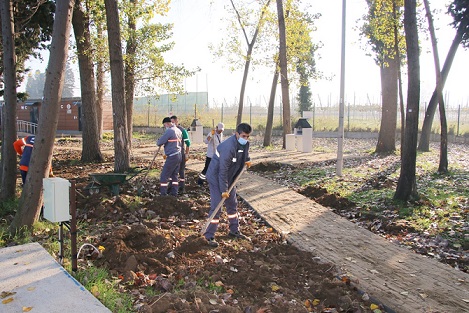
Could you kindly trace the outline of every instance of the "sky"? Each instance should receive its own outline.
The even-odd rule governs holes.
[[[208,91],[210,105],[220,106],[223,101],[229,104],[238,103],[243,71],[229,72],[225,60],[215,60],[208,48],[209,44],[218,44],[224,33],[227,11],[231,7],[229,0],[172,0],[171,9],[167,17],[159,18],[160,22],[174,23],[173,38],[176,47],[165,56],[168,61],[178,64],[182,64],[191,69],[200,67],[201,71],[195,76],[184,81],[187,92]],[[317,30],[311,35],[315,43],[322,43],[322,47],[317,52],[317,69],[332,80],[311,81],[312,99],[318,105],[337,104],[340,90],[342,0],[316,0],[311,3],[311,14],[322,13],[320,19],[315,22]],[[346,9],[346,23],[345,100],[346,104],[359,104],[380,103],[380,84],[379,69],[371,56],[367,56],[361,47],[360,39],[356,27],[360,18],[366,10],[366,0],[347,0]],[[455,106],[461,104],[467,106],[469,101],[466,76],[469,71],[469,51],[459,48],[445,86],[445,93],[448,105]],[[250,102],[254,105],[266,105],[270,92],[272,77],[272,69],[257,67],[250,69],[246,91],[246,103]],[[455,32],[449,24],[452,18],[445,13],[447,0],[437,0],[430,3],[432,8],[440,11],[434,16],[441,64],[442,66]],[[420,34],[422,52],[420,61],[421,71],[421,103],[428,102],[434,89],[435,79],[433,60],[429,39]],[[28,63],[34,68],[44,71],[48,60],[40,64],[36,60]],[[296,87],[291,87],[290,96],[295,97],[297,93]],[[280,100],[280,89],[277,89],[277,106]]]

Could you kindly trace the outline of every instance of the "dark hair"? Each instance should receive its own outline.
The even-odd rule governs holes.
[[[173,119],[177,120],[177,116],[175,115],[174,115],[170,117],[171,121]]]
[[[247,134],[250,134],[252,130],[252,128],[249,124],[245,123],[241,123],[237,126],[236,131],[239,135],[240,134],[243,132]]]
[[[162,122],[163,124],[168,122],[171,123],[171,119],[169,117],[165,117]]]

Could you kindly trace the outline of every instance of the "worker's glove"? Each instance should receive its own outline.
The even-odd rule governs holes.
[[[252,162],[250,161],[246,161],[248,162],[245,162],[246,167],[249,168],[252,166]]]
[[[223,192],[222,194],[222,198],[226,198],[225,199],[229,198],[229,192],[225,191],[227,192]]]
[[[214,135],[215,133],[215,129],[212,129],[211,131],[211,135]]]
[[[168,156],[164,154],[163,157],[163,158],[165,161],[167,157]]]

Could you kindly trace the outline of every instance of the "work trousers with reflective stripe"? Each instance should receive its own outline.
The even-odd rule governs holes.
[[[186,160],[185,153],[182,153],[181,161],[179,171],[179,188],[180,190],[184,190],[185,186],[185,172]]]
[[[170,191],[170,195],[177,196],[178,186],[178,174],[179,168],[181,161],[181,154],[177,153],[176,155],[169,156],[167,157],[160,176],[160,195],[166,195],[168,191],[168,184],[171,179],[172,182],[172,187]]]
[[[237,206],[236,187],[233,187],[228,198],[225,200],[224,204],[226,208],[227,213],[229,222],[229,226],[230,232],[237,232],[239,229],[239,222],[238,217]],[[221,195],[225,190],[221,191],[219,188],[218,182],[215,184],[209,181],[209,185],[211,201],[211,208],[209,213],[209,217],[218,205],[222,198]],[[206,239],[214,238],[215,233],[217,229],[219,222],[219,218],[222,210],[220,209],[209,225],[204,235]]]

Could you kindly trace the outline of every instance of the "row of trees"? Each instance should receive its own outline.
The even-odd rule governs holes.
[[[82,161],[88,162],[103,160],[99,145],[102,129],[102,102],[104,91],[104,73],[110,70],[112,81],[112,95],[114,126],[115,172],[124,172],[130,168],[132,102],[136,90],[156,91],[162,89],[174,93],[181,92],[183,79],[194,74],[196,70],[189,70],[182,66],[165,62],[163,54],[172,49],[174,43],[170,41],[172,25],[168,24],[154,23],[152,18],[156,15],[165,15],[169,9],[169,1],[159,1],[75,0],[62,1],[30,0],[26,3],[15,1],[2,1],[1,13],[2,25],[3,66],[2,71],[5,89],[2,125],[2,170],[0,174],[2,179],[1,200],[14,199],[16,183],[16,154],[12,147],[16,136],[16,87],[25,75],[24,62],[27,58],[39,55],[38,49],[46,48],[45,43],[50,41],[50,56],[45,78],[42,110],[48,114],[40,114],[38,132],[26,182],[19,200],[18,209],[10,229],[14,233],[24,225],[29,226],[38,218],[42,201],[42,178],[48,175],[47,168],[51,161],[58,116],[58,102],[63,95],[65,67],[69,50],[76,53],[80,76],[83,119],[83,134]],[[24,17],[29,21],[37,20],[36,33],[28,32],[31,24],[21,22]],[[69,40],[73,24],[76,46],[69,48]],[[24,37],[37,40],[27,46],[17,39]],[[16,51],[21,52],[21,57],[15,56]],[[51,13],[39,15],[43,11]]]
[[[30,226],[38,217],[42,195],[42,178],[48,175],[47,169],[51,159],[58,115],[58,103],[63,94],[64,77],[69,48],[69,38],[72,24],[76,45],[71,51],[75,51],[79,65],[83,118],[83,139],[82,162],[102,161],[99,143],[101,131],[104,72],[111,71],[114,126],[115,172],[123,172],[129,169],[132,129],[133,97],[137,91],[153,92],[155,87],[171,92],[181,91],[183,79],[196,72],[164,61],[163,53],[170,51],[175,43],[169,42],[172,25],[155,23],[151,20],[155,14],[164,15],[169,11],[169,1],[109,0],[68,0],[64,1],[30,0],[20,2],[2,1],[1,12],[2,25],[3,65],[2,72],[5,84],[2,138],[2,189],[0,195],[2,200],[14,197],[16,169],[16,159],[12,144],[15,139],[16,86],[25,75],[24,60],[38,51],[51,38],[49,63],[46,74],[43,109],[47,114],[40,114],[39,129],[27,179],[11,229],[13,233],[25,225]],[[309,80],[321,76],[315,69],[314,54],[319,46],[313,44],[314,20],[320,16],[309,15],[300,0],[245,2],[230,0],[233,19],[227,30],[227,40],[211,50],[219,57],[228,57],[230,65],[245,68],[241,85],[237,123],[241,122],[244,93],[250,66],[256,64],[272,66],[273,76],[264,144],[270,146],[273,115],[273,105],[279,76],[282,92],[284,138],[291,130],[289,84],[296,81],[300,86],[302,103],[308,103]],[[419,58],[417,4],[415,0],[368,0],[369,8],[362,31],[368,40],[381,71],[383,102],[383,120],[376,152],[394,151],[397,107],[399,97],[403,133],[401,174],[394,198],[406,200],[416,195],[415,171],[418,123],[419,83]],[[457,33],[453,55],[461,42],[466,43],[469,32],[467,28],[469,0],[454,0],[448,10],[453,16]],[[441,93],[450,65],[450,53],[442,71],[436,66],[437,80],[435,91],[435,101],[440,103],[440,113],[443,108]],[[401,68],[407,59],[408,93],[405,107],[402,91]],[[37,25],[21,22],[25,15],[31,21],[37,18],[38,11],[42,13]],[[428,8],[429,26],[432,17]],[[243,51],[243,39],[247,47]],[[432,115],[429,107],[428,118]]]
[[[448,13],[452,15],[454,20],[453,25],[456,29],[456,34],[441,71],[436,37],[430,4],[428,0],[424,0],[424,5],[433,51],[436,82],[435,89],[426,111],[419,143],[417,147],[419,99],[420,83],[418,33],[418,27],[416,4],[410,1],[396,0],[367,0],[369,11],[364,17],[364,23],[361,29],[362,35],[366,38],[374,56],[376,64],[380,67],[382,92],[382,117],[380,131],[376,149],[377,153],[387,153],[395,151],[395,140],[397,109],[399,104],[402,124],[401,129],[402,161],[401,174],[395,196],[396,199],[406,200],[417,196],[417,190],[415,180],[415,162],[417,148],[422,151],[428,151],[431,127],[437,104],[440,109],[441,137],[439,172],[444,173],[448,171],[447,147],[447,126],[442,91],[457,49],[461,43],[467,47],[468,28],[469,14],[468,16],[469,0],[455,0],[448,6]],[[402,79],[401,68],[407,62],[408,85],[407,108],[405,104],[402,89]]]
[[[29,73],[27,77],[26,86],[26,91],[28,98],[33,99],[40,99],[43,97],[43,93],[45,84],[45,80],[46,72],[42,73],[37,69],[34,73]],[[64,82],[64,85],[62,93],[62,97],[67,98],[74,97],[75,81],[75,75],[70,62],[66,63]]]

